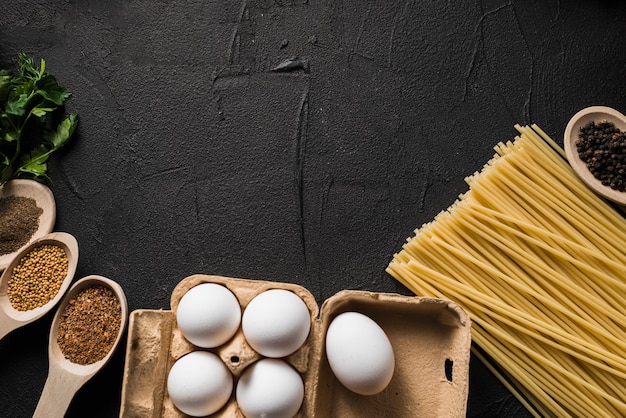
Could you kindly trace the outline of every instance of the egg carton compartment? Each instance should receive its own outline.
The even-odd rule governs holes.
[[[237,297],[243,311],[254,297],[269,289],[283,289],[292,291],[302,299],[309,309],[311,317],[311,330],[305,343],[294,353],[283,359],[296,369],[303,379],[305,396],[297,417],[368,417],[391,416],[401,417],[428,416],[465,417],[469,375],[470,331],[471,321],[463,309],[452,302],[439,299],[360,291],[344,290],[324,301],[320,310],[315,299],[307,289],[294,284],[204,275],[193,275],[182,280],[171,293],[171,310],[137,310],[130,313],[120,416],[126,418],[155,418],[186,417],[173,404],[168,395],[166,384],[169,371],[177,359],[192,351],[201,350],[213,352],[221,359],[234,376],[235,383],[247,367],[264,357],[252,349],[244,338],[241,327],[229,341],[217,348],[205,349],[194,346],[185,339],[176,324],[176,309],[181,298],[188,290],[201,283],[214,283],[224,285]],[[343,386],[334,375],[326,358],[325,347],[326,330],[336,315],[350,311],[359,312],[371,318],[384,330],[392,345],[395,359],[394,375],[386,389],[379,394],[367,396],[355,394]],[[244,417],[237,405],[234,390],[227,404],[211,417]]]
[[[344,312],[360,312],[373,320],[384,330],[392,345],[395,358],[395,367],[392,379],[384,391],[376,395],[364,396],[350,391],[335,378],[327,360],[324,343],[319,346],[317,378],[315,384],[314,416],[323,417],[465,417],[468,385],[469,356],[471,340],[469,319],[464,310],[454,303],[441,299],[414,297],[358,291],[342,291],[325,301],[321,309],[319,332],[324,336],[333,318]]]

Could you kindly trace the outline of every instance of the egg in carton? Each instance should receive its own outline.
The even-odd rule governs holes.
[[[214,348],[203,348],[189,342],[177,324],[176,313],[181,299],[191,289],[201,284],[212,283],[224,286],[236,297],[243,313],[254,298],[268,290],[279,289],[290,291],[301,299],[309,310],[310,329],[303,344],[294,352],[280,359],[290,365],[302,377],[305,395],[295,417],[377,417],[381,416],[410,417],[419,416],[462,417],[466,415],[471,337],[471,321],[463,309],[455,303],[441,299],[362,291],[344,290],[324,301],[320,309],[315,299],[307,289],[295,284],[205,275],[193,275],[181,280],[171,295],[171,310],[135,310],[130,316],[120,414],[122,418],[154,418],[187,417],[174,404],[167,390],[168,375],[176,361],[193,352],[204,351],[216,354],[233,376],[233,389],[226,404],[210,417],[245,417],[236,400],[236,387],[245,371],[267,357],[256,351],[245,338],[242,326],[224,343]],[[340,314],[357,312],[370,319],[383,330],[393,350],[393,374],[383,390],[371,395],[359,394],[343,385],[331,368],[326,350],[326,337],[330,326]],[[366,350],[373,346],[366,343],[360,345]]]

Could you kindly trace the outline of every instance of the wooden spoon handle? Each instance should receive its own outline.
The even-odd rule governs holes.
[[[3,312],[0,312],[0,340],[6,336],[8,334],[17,328],[18,326],[15,321],[11,320],[12,319],[7,316],[5,316]]]
[[[84,383],[85,379],[80,376],[76,376],[64,374],[58,369],[51,367],[41,396],[36,409],[32,418],[63,418],[75,394]]]

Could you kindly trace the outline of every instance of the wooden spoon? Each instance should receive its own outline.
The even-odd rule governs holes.
[[[0,187],[0,199],[12,196],[17,196],[26,197],[34,199],[37,205],[43,211],[39,218],[39,223],[38,228],[30,238],[29,243],[51,232],[54,226],[56,219],[56,206],[54,197],[52,191],[45,185],[34,180],[22,179],[16,179],[8,181]],[[28,244],[27,242],[23,247],[10,254],[0,255],[0,272],[7,267],[16,254]]]
[[[581,127],[592,121],[598,123],[604,120],[614,123],[615,126],[622,131],[626,131],[626,116],[616,110],[609,107],[601,106],[593,106],[581,110],[572,117],[565,130],[564,137],[564,149],[569,162],[574,170],[584,183],[599,195],[616,203],[623,206],[626,205],[626,193],[620,192],[602,184],[599,180],[595,178],[586,165],[580,158],[576,145],[576,141],[578,140]]]
[[[70,234],[62,232],[55,232],[44,236],[34,241],[18,252],[0,277],[0,339],[12,331],[38,319],[51,310],[61,299],[70,285],[75,273],[78,261],[79,252],[77,240]],[[14,268],[18,265],[22,258],[32,250],[43,245],[55,245],[64,249],[68,257],[68,271],[57,294],[49,301],[44,305],[25,311],[21,311],[14,308],[8,296],[8,283],[12,276]]]
[[[49,340],[49,373],[43,391],[36,409],[33,418],[48,418],[63,417],[76,392],[92,377],[105,366],[113,354],[121,339],[127,323],[128,313],[127,301],[123,290],[116,282],[100,276],[90,275],[76,282],[69,291],[59,306],[52,323]],[[118,334],[112,347],[108,353],[103,359],[87,365],[82,365],[72,362],[65,357],[57,341],[59,330],[59,323],[66,307],[75,296],[82,291],[93,286],[102,286],[107,287],[113,291],[119,300],[121,307],[121,321]]]

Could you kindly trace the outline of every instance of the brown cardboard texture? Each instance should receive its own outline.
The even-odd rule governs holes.
[[[299,372],[304,382],[305,397],[297,417],[378,417],[383,416],[406,417],[464,417],[466,413],[471,338],[469,317],[461,307],[450,301],[432,298],[360,291],[344,290],[326,300],[320,310],[312,294],[304,288],[294,284],[203,275],[194,275],[186,278],[177,285],[171,296],[171,310],[135,310],[130,315],[120,418],[163,418],[186,417],[173,404],[167,395],[166,383],[169,370],[177,359],[194,350],[211,351],[219,356],[234,376],[234,387],[244,369],[263,357],[254,351],[245,340],[240,326],[234,337],[223,345],[214,349],[201,349],[188,342],[176,326],[176,309],[181,298],[191,288],[202,283],[216,283],[227,287],[239,300],[243,312],[250,301],[257,295],[269,289],[281,289],[290,290],[302,298],[309,309],[311,318],[311,332],[302,347],[284,359]],[[394,375],[388,387],[379,394],[368,396],[355,394],[343,386],[332,373],[325,354],[325,337],[327,328],[336,316],[347,311],[359,312],[368,316],[384,330],[392,345],[395,359]],[[245,417],[237,406],[234,389],[229,402],[212,417]]]

